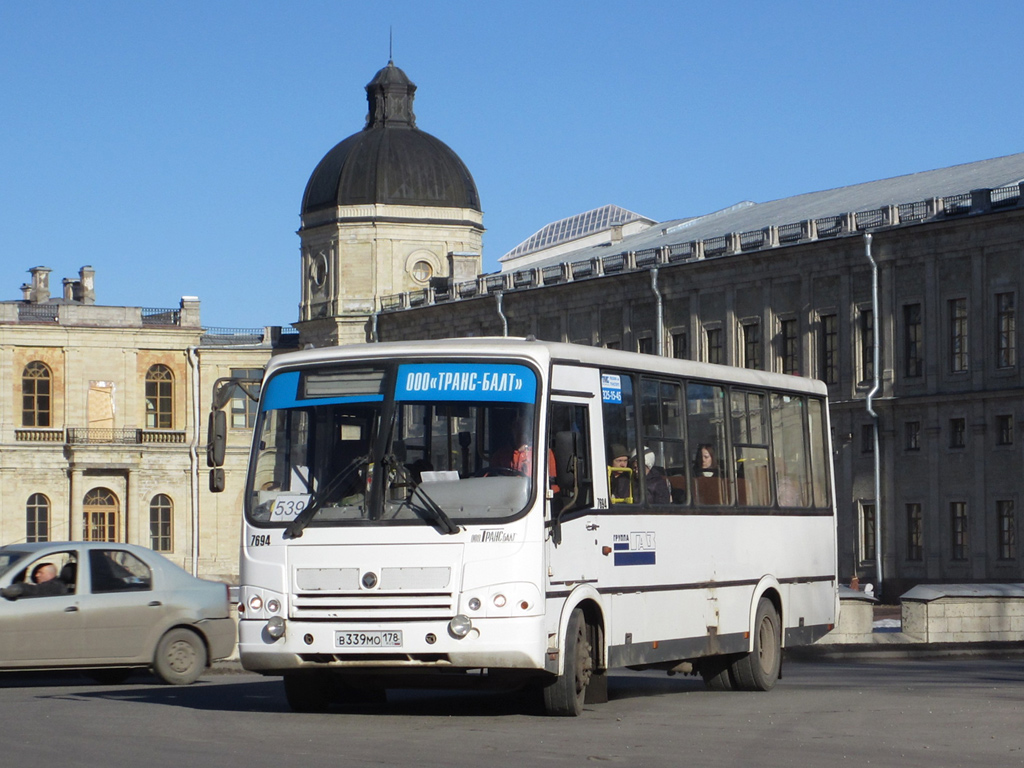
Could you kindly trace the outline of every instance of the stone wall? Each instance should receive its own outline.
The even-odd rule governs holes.
[[[982,584],[978,585],[937,585],[916,587],[902,597],[902,633],[911,641],[931,643],[1008,642],[1024,642],[1024,584]]]

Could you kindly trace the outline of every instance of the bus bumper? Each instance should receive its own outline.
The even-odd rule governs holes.
[[[272,674],[305,669],[425,671],[458,671],[488,669],[544,670],[547,645],[543,616],[530,617],[475,619],[467,636],[455,637],[445,622],[390,623],[354,626],[331,622],[285,621],[285,635],[275,639],[268,633],[266,620],[243,620],[239,622],[239,656],[243,668],[264,674]],[[368,634],[402,632],[402,647],[341,647],[337,642],[341,634],[355,632]]]

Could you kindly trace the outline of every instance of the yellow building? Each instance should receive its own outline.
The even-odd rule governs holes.
[[[64,296],[50,297],[48,268],[36,267],[20,301],[0,302],[0,514],[0,543],[76,539],[122,541],[153,547],[188,570],[205,576],[230,579],[237,573],[239,508],[255,406],[237,389],[231,405],[226,494],[209,494],[205,450],[205,426],[214,382],[220,377],[259,375],[273,350],[298,341],[294,333],[281,337],[280,329],[226,330],[202,329],[199,299],[185,296],[173,310],[96,305],[93,268],[83,267],[77,279],[64,280]]]

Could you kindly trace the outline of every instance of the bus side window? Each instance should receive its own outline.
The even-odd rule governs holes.
[[[552,437],[548,442],[549,467],[554,468],[548,484],[555,492],[556,507],[562,512],[588,507],[593,504],[593,477],[590,459],[590,430],[587,406],[567,403],[552,403],[549,418],[549,433]]]
[[[728,456],[726,449],[726,404],[724,387],[692,381],[686,384],[687,410],[687,429],[693,456],[694,500],[695,504],[714,505],[727,505],[732,503]]]
[[[642,467],[646,501],[655,504],[685,504],[688,500],[686,475],[687,453],[684,430],[684,411],[681,383],[643,378],[641,382],[642,403],[643,441],[645,448],[645,463]],[[653,458],[648,467],[647,458]]]

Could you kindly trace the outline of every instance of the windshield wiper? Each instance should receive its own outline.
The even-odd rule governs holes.
[[[309,504],[285,529],[284,538],[292,539],[301,537],[304,529],[318,512],[323,508],[332,494],[342,483],[346,481],[357,468],[368,460],[369,455],[362,455],[356,457],[318,493],[314,495]]]
[[[460,529],[443,510],[423,489],[421,485],[415,487],[410,497],[410,505],[414,510],[419,511],[418,507],[412,503],[414,497],[418,494],[424,502],[424,506],[432,517],[438,528],[442,533],[450,535],[458,533]]]
[[[418,513],[426,512],[441,533],[449,535],[458,533],[460,529],[443,510],[429,495],[422,487],[422,483],[416,484],[408,469],[392,454],[384,458],[385,465],[389,466],[402,476],[404,481],[410,484],[413,488],[408,502],[411,509]],[[420,506],[413,503],[417,493],[424,503]]]

